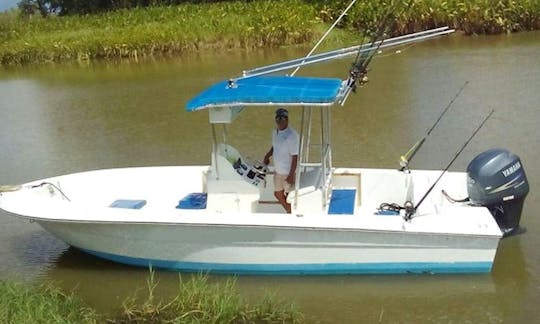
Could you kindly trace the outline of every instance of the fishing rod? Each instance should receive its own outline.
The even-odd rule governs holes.
[[[368,82],[367,77],[367,68],[373,56],[378,52],[384,41],[384,34],[387,28],[386,23],[391,15],[392,11],[389,7],[388,10],[385,14],[383,19],[380,23],[375,34],[371,38],[370,44],[371,51],[361,52],[363,51],[358,50],[355,60],[351,65],[349,72],[349,76],[347,80],[347,87],[341,103],[342,107],[344,105],[351,91],[356,92],[358,79],[360,82],[360,86]]]
[[[461,148],[455,155],[433,184],[427,191],[417,204],[413,206],[412,202],[405,202],[405,220],[408,221],[412,219],[413,215],[427,197],[438,183],[443,176],[448,170],[453,163],[459,156],[474,137],[484,125],[494,112],[493,108],[488,115],[484,119],[482,122],[476,129],[464,144]]]
[[[355,61],[351,64],[353,69],[357,68],[359,71],[357,72],[363,73],[367,72],[367,66],[384,41],[383,37],[387,29],[387,22],[392,16],[393,6],[388,8],[378,26],[375,33],[370,41],[372,49],[379,40],[378,47],[369,52],[363,52],[358,51]],[[406,5],[407,10],[412,4],[414,0],[412,0]]]
[[[401,167],[399,171],[409,170],[408,166],[413,157],[414,157],[431,133],[435,128],[446,113],[467,85],[468,85],[469,81],[466,81],[453,98],[445,108],[438,118],[423,138],[415,143],[405,154],[400,157],[399,163]]]
[[[377,53],[384,42],[384,35],[388,29],[387,23],[392,16],[394,6],[399,2],[395,2],[388,10],[379,25],[376,32],[371,39],[371,48],[375,48],[371,51],[363,52],[359,50],[355,60],[352,64],[347,82],[347,87],[343,99],[340,103],[343,107],[351,91],[356,93],[357,83],[359,82],[361,86],[368,82],[367,77],[368,67],[373,57]],[[403,10],[408,10],[414,2],[414,0],[410,0]]]

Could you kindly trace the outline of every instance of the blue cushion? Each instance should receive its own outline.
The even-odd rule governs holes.
[[[328,214],[354,214],[354,209],[356,193],[356,189],[340,189],[338,190],[333,190],[332,192]]]
[[[206,208],[207,200],[207,194],[205,193],[190,193],[179,201],[179,204],[175,207],[178,209],[204,209]]]
[[[117,208],[136,209],[140,209],[146,205],[146,200],[129,200],[121,199],[113,202],[110,206],[111,207]]]

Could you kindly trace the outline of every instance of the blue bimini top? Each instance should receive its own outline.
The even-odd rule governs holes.
[[[296,105],[332,105],[339,99],[342,92],[342,80],[334,78],[295,77],[285,76],[260,76],[250,78],[240,79],[234,82],[231,86],[229,81],[224,81],[211,86],[189,101],[186,106],[186,111],[195,111],[212,107],[257,105],[261,106],[268,105],[283,105],[287,106]]]

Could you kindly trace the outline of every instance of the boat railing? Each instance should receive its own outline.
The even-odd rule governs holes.
[[[396,46],[404,45],[452,33],[456,30],[446,27],[441,27],[425,31],[395,37],[375,42],[334,50],[306,57],[299,58],[283,62],[273,64],[248,70],[244,70],[241,77],[231,79],[234,81],[264,75],[274,73],[317,63],[354,56],[360,53],[373,51]]]
[[[302,111],[302,115],[300,125],[300,140],[299,159],[297,167],[295,186],[292,197],[293,210],[298,210],[298,200],[301,193],[305,194],[309,192],[320,190],[322,193],[322,198],[320,208],[325,209],[329,198],[329,191],[332,172],[332,161],[330,135],[330,111],[329,107],[319,107],[321,115],[320,118],[320,132],[319,143],[312,143],[312,110],[316,107],[305,107]],[[311,147],[316,147],[318,152],[309,151]],[[307,207],[303,205],[302,209]]]

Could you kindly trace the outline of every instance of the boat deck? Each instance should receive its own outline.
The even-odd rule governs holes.
[[[259,187],[248,184],[247,188],[256,189],[257,195],[252,191],[244,192],[238,187],[227,185],[229,192],[221,193],[220,202],[235,202],[235,209],[230,205],[220,210],[217,203],[211,204],[212,193],[208,191],[209,205],[201,209],[178,209],[179,201],[188,194],[207,192],[206,176],[209,166],[188,166],[184,167],[156,167],[113,169],[86,172],[52,178],[24,185],[24,189],[17,192],[3,194],[0,200],[0,208],[40,221],[135,223],[214,225],[225,226],[243,226],[329,228],[359,230],[407,231],[429,233],[451,233],[485,235],[500,235],[500,230],[487,209],[451,203],[444,198],[440,192],[442,188],[457,197],[463,197],[465,175],[461,173],[449,173],[435,188],[412,221],[406,222],[401,215],[379,215],[376,210],[382,202],[403,204],[408,188],[394,184],[405,183],[405,174],[394,170],[343,168],[335,169],[333,190],[354,190],[354,201],[353,212],[337,213],[328,212],[329,205],[320,208],[320,212],[286,214],[274,197],[270,179]],[[419,199],[439,173],[434,171],[414,171],[412,175],[414,180],[414,198]],[[116,200],[145,201],[139,209],[110,207]],[[49,184],[33,189],[29,187],[42,182],[52,183],[71,200],[68,201]],[[23,201],[33,201],[33,204],[24,204]]]

